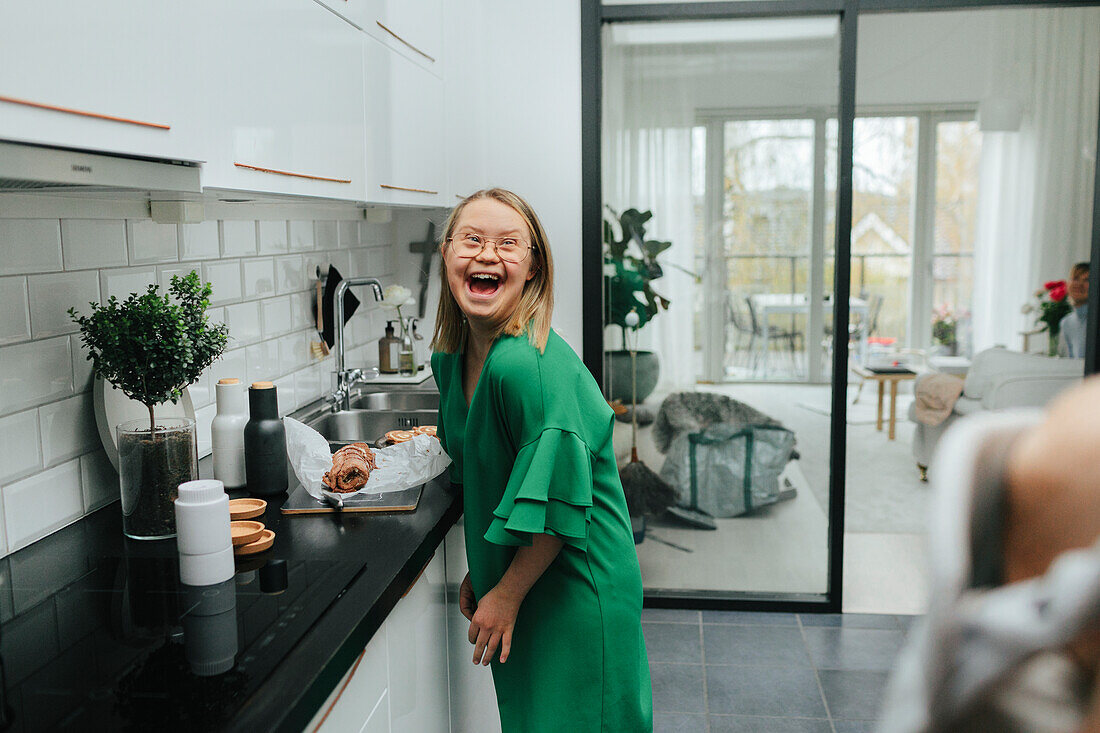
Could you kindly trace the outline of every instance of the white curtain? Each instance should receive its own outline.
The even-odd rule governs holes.
[[[604,203],[618,212],[633,208],[654,214],[647,226],[646,237],[673,243],[660,257],[665,275],[651,283],[654,290],[671,302],[668,310],[661,312],[639,332],[638,348],[656,351],[660,358],[659,392],[691,388],[697,379],[693,328],[696,287],[693,277],[670,265],[675,264],[689,271],[694,270],[694,218],[692,190],[691,130],[696,110],[686,89],[679,99],[665,91],[658,100],[647,89],[647,72],[659,67],[650,48],[647,63],[637,63],[631,54],[632,47],[614,44],[604,35],[603,161]],[[609,327],[605,333],[607,349],[617,348],[622,344],[618,328]],[[680,54],[679,46],[668,49],[671,59]]]
[[[1003,26],[994,40],[996,57],[990,86],[992,95],[1014,97],[1023,104],[1024,116],[1019,132],[988,132],[983,136],[975,268],[973,319],[975,352],[1000,343],[1014,350],[1021,348],[1021,332],[1035,328],[1034,314],[1024,315],[1020,310],[1044,281],[1066,278],[1073,263],[1090,259],[1093,184],[1096,159],[1098,84],[1100,77],[1100,8],[1062,8],[1003,12]]]

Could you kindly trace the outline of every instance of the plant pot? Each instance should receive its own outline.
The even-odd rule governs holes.
[[[151,433],[149,420],[134,420],[117,425],[121,498],[124,535],[134,539],[160,539],[174,537],[176,533],[174,505],[180,483],[198,479],[198,466],[195,420],[188,418],[163,418],[157,420],[155,432]]]
[[[609,400],[621,400],[623,404],[629,405],[632,401],[631,376],[631,352],[623,350],[605,352],[605,394]],[[637,385],[636,402],[640,405],[656,388],[660,372],[659,357],[652,351],[637,351],[636,356],[636,381]]]

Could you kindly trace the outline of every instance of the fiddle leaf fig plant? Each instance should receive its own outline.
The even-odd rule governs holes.
[[[604,318],[605,324],[616,324],[623,330],[624,342],[627,328],[639,329],[662,310],[667,310],[670,301],[653,290],[650,282],[663,276],[664,272],[657,259],[660,254],[672,246],[671,242],[645,239],[645,225],[652,217],[652,211],[641,212],[633,207],[619,214],[610,207],[606,207],[608,215],[603,222],[604,263],[605,269],[604,283],[605,287]],[[627,324],[627,316],[630,312],[638,315],[637,325]],[[619,224],[620,236],[616,237],[614,223]]]
[[[80,327],[82,341],[88,350],[94,373],[115,386],[129,397],[146,405],[149,411],[151,434],[156,432],[154,406],[169,401],[176,403],[187,386],[197,380],[205,369],[224,351],[229,331],[224,324],[210,325],[206,313],[212,289],[209,283],[202,283],[196,271],[183,277],[173,276],[168,294],[161,295],[157,284],[150,284],[144,293],[132,293],[122,302],[112,295],[105,304],[90,303],[91,313],[84,317],[71,307],[68,314]]]

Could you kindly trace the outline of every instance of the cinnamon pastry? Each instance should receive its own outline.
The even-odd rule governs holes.
[[[385,437],[391,444],[396,444],[408,441],[412,439],[416,433],[410,430],[394,430],[386,433]]]
[[[321,482],[336,493],[349,493],[359,490],[367,483],[370,473],[375,467],[375,455],[366,443],[354,443],[341,448],[333,456],[333,466],[331,470],[325,473]]]
[[[435,437],[437,433],[437,426],[433,425],[423,425],[425,426],[420,426],[414,429],[414,434],[423,434]]]

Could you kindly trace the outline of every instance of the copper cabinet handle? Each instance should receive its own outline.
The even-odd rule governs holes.
[[[143,121],[95,112],[64,107],[7,96],[0,96],[0,101],[52,111],[133,125],[164,130],[169,130],[170,126],[166,124]]]
[[[376,21],[376,24],[390,35],[413,51],[434,63],[436,59],[410,43],[386,26],[380,21]]]
[[[315,175],[285,171],[235,162],[236,167],[262,172],[300,178],[346,184],[350,184],[352,180],[319,176]]]
[[[419,188],[405,187],[386,184],[379,184],[380,187],[384,189],[430,194],[438,194],[438,191]]]

